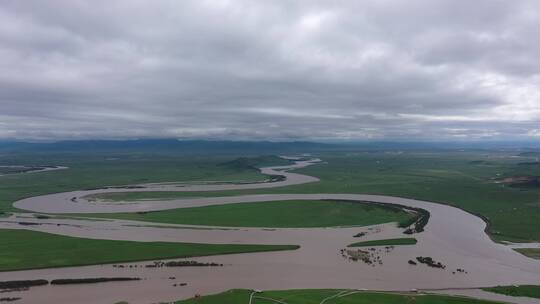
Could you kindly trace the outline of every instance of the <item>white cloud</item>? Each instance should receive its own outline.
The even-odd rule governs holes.
[[[71,2],[53,1],[5,1],[0,4],[0,138],[100,138],[174,136],[180,137],[264,139],[463,138],[537,138],[540,121],[540,41],[535,38],[540,24],[539,1],[502,1],[482,0],[464,4],[454,0],[372,1],[286,1],[268,2],[246,1],[155,1]]]

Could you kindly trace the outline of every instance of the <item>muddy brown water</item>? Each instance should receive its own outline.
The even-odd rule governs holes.
[[[204,262],[223,263],[224,267],[193,267],[147,268],[143,267],[147,262],[125,264],[133,267],[116,268],[111,265],[103,265],[6,272],[0,272],[0,280],[136,276],[144,279],[138,281],[62,286],[34,287],[27,291],[5,294],[24,297],[19,303],[112,303],[119,301],[134,303],[150,303],[188,298],[198,294],[218,293],[232,288],[271,289],[321,288],[341,288],[401,291],[416,289],[466,289],[486,286],[520,284],[540,284],[540,263],[515,252],[508,246],[494,243],[484,232],[486,225],[480,218],[454,207],[424,201],[386,196],[354,194],[275,194],[117,203],[89,202],[81,198],[89,194],[130,191],[208,191],[266,188],[317,181],[314,177],[288,172],[291,166],[263,168],[263,173],[285,175],[287,180],[271,183],[204,185],[154,184],[138,189],[104,189],[53,194],[25,199],[15,203],[15,207],[37,212],[60,213],[98,213],[146,211],[230,203],[296,200],[341,199],[395,204],[424,209],[430,212],[431,216],[425,232],[415,235],[419,244],[412,246],[397,246],[390,250],[377,248],[383,264],[370,265],[345,259],[339,251],[349,244],[362,240],[406,237],[394,223],[364,227],[291,229],[233,228],[159,224],[156,228],[150,223],[117,220],[97,221],[66,219],[25,219],[42,225],[23,226],[18,224],[18,213],[0,221],[0,228],[25,229],[79,237],[120,240],[188,242],[231,244],[298,244],[302,248],[292,251],[225,255],[188,259]],[[409,258],[413,260],[418,256],[429,256],[446,265],[446,269],[437,269],[419,264],[415,266],[408,264]],[[476,297],[489,298],[484,292],[468,292]],[[295,163],[294,168],[310,165],[316,161]],[[525,301],[515,298],[515,303],[533,303],[530,298]],[[368,232],[360,239],[352,236],[360,232]],[[457,268],[464,269],[467,273],[456,272]]]

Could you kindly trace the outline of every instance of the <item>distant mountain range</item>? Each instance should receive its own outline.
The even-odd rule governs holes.
[[[475,141],[450,142],[376,141],[346,142],[323,143],[304,141],[279,142],[263,141],[224,141],[202,140],[154,139],[136,139],[132,140],[76,140],[49,142],[0,141],[0,151],[7,152],[111,152],[156,152],[199,153],[235,153],[239,152],[246,153],[302,153],[328,151],[356,151],[360,150],[375,151],[418,150],[458,150],[462,149],[485,150],[499,149],[504,150],[518,150],[522,152],[540,149],[540,141],[515,142],[507,141]]]
[[[135,140],[84,140],[62,141],[46,143],[35,143],[12,141],[8,141],[0,142],[0,151],[41,152],[87,152],[126,151],[155,152],[169,151],[190,153],[235,152],[301,152],[305,151],[333,149],[337,145],[311,142],[280,142],[258,141],[218,141],[196,140],[158,139],[139,139]]]

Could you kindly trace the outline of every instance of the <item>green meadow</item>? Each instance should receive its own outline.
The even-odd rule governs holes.
[[[363,193],[393,195],[433,201],[453,205],[482,216],[490,222],[489,233],[497,241],[527,242],[540,240],[540,189],[535,187],[515,187],[495,182],[500,178],[515,176],[540,176],[540,166],[533,156],[516,157],[517,153],[482,150],[478,151],[457,151],[391,152],[377,151],[365,152],[327,152],[314,155],[323,159],[324,163],[304,168],[296,171],[319,177],[321,182],[280,188],[244,191],[226,191],[199,193],[161,192],[148,192],[107,194],[98,197],[105,200],[168,199],[187,197],[218,196],[244,194],[279,193]],[[42,194],[112,185],[121,185],[150,182],[185,181],[261,181],[267,178],[254,169],[255,166],[281,164],[275,157],[252,160],[239,158],[235,155],[192,156],[168,154],[129,153],[116,155],[85,155],[73,154],[63,155],[13,156],[1,158],[3,163],[66,165],[71,169],[51,172],[0,176],[0,211],[13,211],[12,203],[20,198]],[[176,210],[160,212],[159,217],[172,221],[180,212]],[[136,218],[137,214],[126,216]],[[156,215],[146,215],[150,218]]]
[[[424,304],[494,304],[498,302],[485,301],[461,297],[434,295],[402,294],[388,293],[359,292],[348,295],[327,300],[325,303],[330,304],[399,304],[407,303]],[[320,304],[324,299],[336,295],[341,292],[345,293],[348,291],[338,290],[327,290],[323,289],[319,290],[315,289],[311,290],[306,290],[265,291],[253,295],[256,297],[252,299],[252,304],[267,304],[276,303],[299,304]],[[205,296],[195,299],[190,299],[176,302],[176,304],[230,304],[249,303],[249,299],[252,292],[251,290],[234,289],[220,294]]]
[[[189,155],[179,155],[164,153],[128,153],[94,154],[69,153],[59,154],[42,153],[44,154],[0,155],[0,165],[14,164],[35,165],[39,164],[68,166],[70,169],[46,172],[15,174],[0,176],[0,212],[17,210],[11,205],[16,201],[23,198],[51,193],[70,191],[116,185],[138,184],[151,182],[186,181],[261,181],[265,179],[255,168],[249,167],[238,168],[233,166],[221,165],[236,158],[236,156],[223,156],[207,155],[203,156]]]
[[[540,299],[540,285],[517,285],[515,286],[499,286],[488,288],[484,288],[484,290],[505,295],[517,297],[527,297],[536,298]]]
[[[516,157],[515,153],[487,151],[450,152],[440,151],[391,153],[378,151],[379,152],[345,152],[321,153],[316,155],[324,160],[324,163],[300,169],[295,171],[319,177],[321,182],[271,189],[243,191],[227,191],[200,193],[162,192],[152,193],[148,192],[111,194],[103,194],[100,198],[109,200],[150,199],[171,199],[185,197],[219,196],[243,194],[282,193],[359,193],[393,195],[432,201],[455,206],[484,217],[490,224],[488,232],[497,241],[529,242],[540,240],[540,188],[530,187],[515,187],[495,182],[505,177],[518,176],[540,176],[540,164],[530,157]]]
[[[287,227],[293,228],[306,227],[364,226],[390,222],[409,222],[413,216],[395,207],[386,207],[367,203],[343,201],[321,201],[296,200],[292,201],[279,201],[248,203],[240,203],[188,208],[183,208],[161,211],[132,213],[98,214],[91,214],[86,216],[134,220],[164,223],[237,227],[268,227],[272,228]]]
[[[75,266],[138,261],[148,260],[202,256],[239,253],[297,249],[299,247],[292,245],[257,245],[215,244],[157,242],[145,242],[123,241],[90,239],[70,237],[32,231],[22,230],[0,229],[0,271],[41,268]]]

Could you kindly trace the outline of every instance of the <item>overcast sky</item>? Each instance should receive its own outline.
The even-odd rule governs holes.
[[[189,138],[294,140],[362,139],[540,139],[540,1],[381,0],[365,1],[153,1],[38,1],[2,0],[0,4],[0,139],[65,139],[166,137]]]

